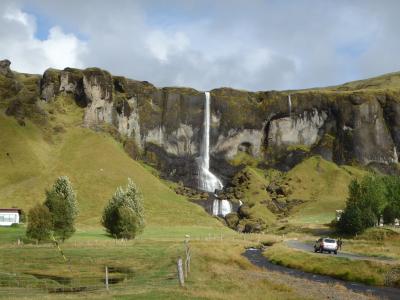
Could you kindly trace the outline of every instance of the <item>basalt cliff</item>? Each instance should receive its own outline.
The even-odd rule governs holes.
[[[306,158],[315,155],[339,165],[346,164],[368,167],[387,173],[396,173],[400,146],[400,73],[394,73],[371,79],[331,87],[305,90],[252,92],[225,88],[211,89],[210,158],[210,168],[228,188],[241,168],[249,161],[261,168],[272,168],[287,171]],[[59,95],[72,97],[78,106],[84,108],[83,126],[99,130],[105,128],[123,138],[125,148],[134,159],[139,158],[156,167],[166,179],[182,183],[186,187],[196,188],[198,172],[196,160],[199,156],[203,133],[204,93],[191,88],[171,87],[159,88],[146,81],[139,81],[113,75],[99,68],[90,68],[83,70],[68,68],[63,70],[49,69],[42,75],[19,74],[10,70],[10,62],[4,59],[0,64],[0,92],[1,106],[8,114],[16,117],[22,126],[26,118],[45,114],[40,109],[40,103],[56,101]]]

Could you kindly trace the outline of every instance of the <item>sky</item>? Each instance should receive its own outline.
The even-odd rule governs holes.
[[[250,90],[295,89],[333,85],[400,70],[400,1],[396,0],[235,0],[171,0],[167,1],[143,0],[132,1],[118,0],[109,1],[95,0],[29,0],[1,0],[0,5],[0,59],[9,59],[13,70],[30,73],[42,73],[49,67],[61,69],[68,67],[86,68],[95,66],[108,70],[113,74],[139,80],[146,80],[158,86],[190,86],[202,91],[220,87],[230,87]]]

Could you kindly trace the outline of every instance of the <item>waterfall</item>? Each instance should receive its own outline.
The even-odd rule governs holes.
[[[289,112],[289,116],[291,116],[292,104],[291,100],[291,96],[289,93],[288,98],[288,104]]]
[[[224,217],[232,211],[232,204],[227,200],[219,200],[217,199],[213,201],[213,207],[212,211],[213,215],[223,216]]]
[[[210,139],[209,135],[210,131],[210,93],[205,91],[205,98],[204,121],[204,130],[201,151],[201,155],[199,159],[199,189],[209,192],[214,192],[223,188],[222,182],[209,170],[210,164],[210,157],[209,153],[210,143]]]

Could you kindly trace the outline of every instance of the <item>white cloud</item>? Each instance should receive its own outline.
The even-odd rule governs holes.
[[[5,14],[0,18],[0,56],[11,58],[14,68],[21,71],[40,72],[50,66],[62,68],[66,66],[84,67],[97,66],[119,75],[141,80],[147,80],[159,86],[179,85],[188,86],[203,90],[224,86],[254,90],[302,88],[335,84],[400,69],[398,54],[400,50],[400,20],[397,15],[400,10],[400,0],[361,0],[347,1],[343,0],[253,1],[238,0],[200,1],[171,0],[167,2],[141,0],[133,1],[121,0],[116,2],[88,0],[55,1],[51,0],[29,1],[29,5],[54,24],[46,41],[35,39],[35,17],[25,11],[26,1],[21,0],[13,3],[13,13]],[[86,37],[84,42],[77,38],[78,34]],[[1,9],[5,2],[0,1],[0,11],[7,11]]]
[[[12,7],[8,7],[3,16],[5,20],[12,21],[10,22],[15,21],[23,25],[28,28],[33,29],[34,27],[34,23],[33,18],[29,17],[29,15],[25,13],[18,9]]]
[[[64,68],[68,66],[79,67],[85,66],[79,57],[87,51],[85,42],[79,40],[75,35],[64,33],[61,28],[57,26],[50,28],[48,38],[44,40],[40,40],[35,37],[36,27],[36,22],[35,17],[12,5],[5,6],[4,12],[0,17],[0,26],[5,30],[0,30],[0,51],[2,58],[7,58],[11,60],[13,69],[31,73],[41,73],[46,69],[50,67],[57,68]]]
[[[63,33],[62,29],[58,27],[52,27],[49,32],[49,37],[38,45],[43,51],[50,65],[59,68],[64,68],[67,66],[72,66],[81,67],[85,65],[80,61],[79,57],[82,53],[86,51],[86,46],[84,42],[80,41],[77,37],[72,34],[67,34]]]
[[[187,49],[190,43],[189,40],[185,34],[181,32],[169,33],[159,30],[151,31],[146,39],[146,45],[149,50],[154,57],[162,63],[168,62],[168,59],[171,54],[181,53]]]

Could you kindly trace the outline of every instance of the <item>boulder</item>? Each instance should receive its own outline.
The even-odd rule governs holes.
[[[245,225],[244,232],[249,233],[260,233],[265,227],[265,225],[263,221],[258,219],[256,220],[247,220],[245,221]]]
[[[13,77],[13,74],[10,68],[11,62],[7,59],[0,61],[0,75],[2,75],[8,77]]]
[[[237,213],[233,212],[234,213],[230,213],[225,216],[225,219],[228,226],[229,227],[233,229],[236,229],[239,222],[239,217]]]
[[[249,218],[251,217],[251,213],[250,208],[247,204],[244,204],[240,206],[238,211],[240,218]]]

